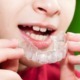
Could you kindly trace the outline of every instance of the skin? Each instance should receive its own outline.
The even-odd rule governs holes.
[[[24,24],[29,23],[34,21],[34,22],[38,23],[38,22],[43,24],[44,21],[44,24],[48,24],[47,23],[52,25],[55,26],[56,31],[55,32],[53,35],[55,35],[59,33],[61,31],[66,32],[67,29],[70,24],[73,17],[74,12],[75,8],[75,0],[56,0],[23,0],[10,0],[4,1],[6,0],[0,0],[0,38],[3,38],[0,41],[0,53],[2,53],[4,54],[0,54],[0,59],[1,65],[0,76],[2,80],[10,80],[8,79],[12,78],[14,80],[21,80],[19,76],[19,75],[14,72],[10,71],[9,70],[17,71],[19,63],[19,58],[21,62],[21,63],[25,65],[26,66],[37,66],[39,65],[35,65],[35,63],[24,58],[24,53],[23,49],[17,47],[19,46],[18,41],[19,40],[24,41],[24,39],[21,35],[20,31],[18,27],[19,24]],[[78,80],[74,74],[74,65],[76,64],[80,64],[79,60],[80,56],[75,56],[71,53],[74,53],[76,51],[80,51],[80,43],[79,45],[80,39],[80,34],[76,34],[68,33],[66,35],[67,38],[68,50],[67,54],[68,53],[67,57],[62,61],[61,62],[61,80]],[[15,76],[14,78],[10,77],[7,73],[14,74]],[[4,75],[7,75],[5,78],[5,79],[2,77],[2,71]],[[10,66],[6,66],[6,61],[9,65]],[[4,69],[8,69],[8,70],[4,70]],[[18,40],[16,40],[14,39],[18,39]],[[13,63],[13,64],[10,63],[14,62]],[[44,3],[46,4],[43,4]],[[42,9],[39,9],[40,8]],[[67,74],[64,74],[65,73]]]

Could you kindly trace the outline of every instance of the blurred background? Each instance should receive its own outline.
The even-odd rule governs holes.
[[[75,0],[77,1],[76,6],[74,17],[72,22],[68,30],[67,31],[76,33],[80,33],[80,0]],[[76,69],[80,71],[80,65],[76,65],[75,68]],[[75,52],[76,55],[79,55],[80,53],[80,52]]]
[[[73,20],[68,30],[68,31],[76,33],[80,33],[80,0],[75,0],[77,1],[76,6],[76,8]]]

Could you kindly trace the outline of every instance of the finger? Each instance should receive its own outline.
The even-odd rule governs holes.
[[[80,42],[77,42],[69,41],[67,42],[68,48],[69,50],[75,52],[75,51],[79,51],[80,53]]]
[[[70,55],[68,56],[69,62],[70,63],[74,65],[80,65],[80,55],[74,56],[76,55]]]
[[[61,62],[61,74],[60,72],[61,76],[60,74],[60,80],[76,80],[75,77],[76,79],[74,72],[74,66],[68,63],[68,54],[67,57],[63,60]]]
[[[80,78],[76,79],[79,80],[80,80]]]
[[[4,48],[6,49],[0,49],[0,62],[3,62],[9,59],[11,60],[12,59],[16,59],[21,58],[24,54],[24,53],[23,49],[18,48],[16,49]]]
[[[0,68],[2,69],[11,70],[17,72],[18,70],[19,64],[19,60],[17,59],[13,60],[8,60],[0,64]]]
[[[0,80],[22,80],[20,77],[17,73],[10,70],[4,70],[0,69]]]
[[[18,46],[18,41],[15,39],[11,40],[5,39],[0,39],[0,48],[13,47],[14,48]]]
[[[76,34],[69,32],[67,34],[67,39],[71,41],[80,41],[80,34]]]

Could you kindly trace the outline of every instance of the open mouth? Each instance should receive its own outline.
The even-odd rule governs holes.
[[[29,38],[29,40],[33,42],[33,44],[39,48],[45,47],[44,48],[49,46],[51,42],[51,40],[49,38],[56,30],[48,26],[32,25],[29,25],[19,24],[18,27],[20,30],[25,36],[25,37]]]

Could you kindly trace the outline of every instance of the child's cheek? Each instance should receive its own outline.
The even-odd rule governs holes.
[[[7,17],[14,17],[20,10],[21,9],[23,8],[25,4],[25,0],[0,0],[0,10],[2,14],[3,15]]]
[[[67,21],[71,22],[69,21],[72,19],[74,12],[75,6],[75,2],[76,4],[75,0],[67,0],[63,1],[65,0],[60,0],[59,2],[59,6],[60,4],[62,14],[66,17],[64,18],[68,20]],[[65,4],[66,4],[66,5],[65,6]]]

